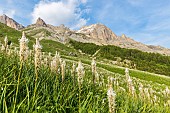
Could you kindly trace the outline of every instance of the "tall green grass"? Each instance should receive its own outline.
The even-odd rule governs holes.
[[[149,113],[147,112],[155,113],[168,113],[169,109],[168,107],[164,107],[164,103],[163,98],[159,103],[159,105],[153,104],[145,100],[138,97],[133,97],[128,93],[124,76],[122,75],[120,76],[116,74],[112,74],[108,73],[98,70],[100,74],[103,73],[103,77],[100,76],[100,80],[101,82],[95,85],[93,83],[91,69],[88,65],[84,67],[86,71],[84,81],[80,89],[78,86],[77,77],[75,79],[71,74],[71,68],[72,62],[67,62],[66,75],[64,83],[62,80],[61,74],[57,74],[53,72],[47,67],[42,66],[38,74],[38,79],[35,84],[36,79],[35,74],[34,63],[33,58],[29,58],[26,62],[22,64],[19,62],[19,58],[15,55],[8,56],[8,55],[0,53],[0,111],[5,113],[9,112],[18,113],[42,113],[42,112],[61,113],[108,113],[107,86],[107,77],[112,76],[117,79],[119,79],[119,86],[113,85],[114,89],[116,93],[116,113]],[[120,90],[122,86],[125,90]]]
[[[56,113],[54,112],[63,113],[75,113],[79,111],[86,113],[91,111],[92,112],[99,111],[108,112],[107,102],[101,105],[103,98],[106,98],[106,92],[99,87],[94,87],[92,83],[85,80],[81,88],[81,93],[79,96],[79,89],[76,81],[75,84],[70,71],[67,66],[67,68],[65,81],[63,83],[60,76],[62,75],[51,72],[49,68],[42,67],[38,75],[38,80],[36,86],[37,89],[35,95],[34,99],[35,78],[36,80],[34,66],[30,58],[28,62],[21,65],[19,62],[18,58],[8,56],[0,54],[0,84],[1,88],[0,93],[1,98],[0,105],[0,111],[5,112],[18,112],[22,113],[27,112],[33,113],[31,112],[49,112]],[[90,78],[90,76],[86,74],[86,78]],[[79,97],[80,99],[80,104],[79,101]]]

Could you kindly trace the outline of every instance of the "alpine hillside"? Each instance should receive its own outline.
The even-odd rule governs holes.
[[[131,49],[135,49],[146,52],[155,53],[159,53],[165,55],[170,55],[170,49],[165,48],[160,46],[148,45],[135,41],[124,34],[121,35],[123,36],[118,36],[110,29],[106,26],[102,24],[94,24],[87,26],[82,27],[80,30],[72,30],[67,27],[63,25],[57,26],[55,26],[45,23],[44,19],[38,18],[35,24],[28,25],[28,26],[24,28],[25,27],[20,24],[19,24],[14,20],[10,18],[5,15],[1,16],[0,17],[0,21],[8,26],[16,29],[21,31],[25,31],[28,35],[33,37],[35,38],[39,38],[40,40],[45,39],[47,39],[60,42],[62,43],[66,43],[69,42],[70,39],[81,42],[86,43],[93,43],[99,45],[112,45],[117,46],[123,48]]]

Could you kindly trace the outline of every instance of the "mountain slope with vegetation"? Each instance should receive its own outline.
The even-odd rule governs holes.
[[[3,24],[0,24],[2,37],[0,38],[2,44],[7,44],[10,40],[13,44],[13,47],[20,47],[16,50],[5,46],[6,49],[0,48],[0,99],[0,110],[4,113],[32,112],[35,113],[47,112],[58,113],[96,113],[94,112],[103,113],[133,113],[140,112],[146,113],[150,112],[155,113],[169,113],[170,109],[170,77],[161,75],[154,74],[137,70],[130,69],[110,64],[110,62],[116,59],[123,60],[128,58],[133,61],[133,59],[140,60],[143,58],[142,54],[148,58],[152,55],[155,57],[153,61],[161,65],[162,60],[158,61],[157,56],[165,58],[165,56],[146,53],[136,50],[123,49],[118,47],[110,46],[100,46],[92,44],[88,44],[72,41],[65,44],[51,40],[43,39],[39,42],[39,40],[35,39],[30,36],[23,34],[21,37],[21,32],[15,30],[8,27]],[[27,50],[27,36],[29,39],[28,45],[31,47]],[[8,34],[9,39],[4,41],[4,37]],[[34,43],[34,49],[31,48]],[[50,51],[53,55],[49,54]],[[170,61],[166,59],[168,63]]]
[[[7,54],[0,50],[0,86],[1,88],[0,93],[1,101],[0,106],[0,111],[5,112],[39,112],[80,113],[95,112],[104,113],[108,112],[113,113],[113,111],[118,112],[129,112],[127,113],[141,112],[146,113],[151,112],[168,113],[170,104],[169,99],[170,92],[168,82],[163,81],[156,83],[153,78],[149,80],[144,80],[132,77],[130,77],[132,73],[127,70],[121,69],[121,71],[116,71],[121,73],[125,70],[125,74],[113,73],[112,66],[106,65],[105,64],[106,68],[103,64],[97,64],[96,70],[98,74],[95,74],[95,80],[93,77],[93,68],[91,64],[82,58],[75,58],[75,60],[68,60],[70,57],[66,59],[55,56],[54,57],[42,55],[40,65],[36,69],[34,59],[34,55],[29,55],[25,61],[21,61],[16,51],[12,54]],[[47,63],[44,62],[46,58],[50,61],[50,59],[55,60],[55,58],[59,58],[60,62],[58,65],[59,70],[56,71],[56,66],[54,69],[51,65],[51,62]],[[81,60],[86,63],[82,64],[74,61],[76,60]],[[81,72],[75,71],[75,67],[78,71],[79,67]],[[164,80],[168,78],[159,77]],[[83,73],[83,77],[79,78],[81,75]],[[63,61],[64,62],[64,69],[63,66]],[[107,69],[111,71],[107,71]],[[71,66],[76,65],[73,67]]]
[[[112,61],[120,60],[120,62],[127,60],[131,61],[131,66],[126,66],[134,68],[134,64],[135,64],[137,69],[141,70],[155,73],[159,74],[163,74],[169,76],[170,74],[169,69],[170,71],[170,57],[168,56],[164,56],[160,54],[152,53],[140,52],[142,51],[131,49],[127,49],[114,46],[104,45],[106,46],[101,46],[90,43],[84,43],[78,42],[71,40],[69,43],[63,44],[59,42],[51,40],[43,39],[40,41],[43,47],[43,51],[50,52],[54,54],[56,50],[62,53],[63,54],[67,55],[80,56],[78,57],[87,56],[88,59],[88,55],[81,55],[79,51],[79,49],[84,53],[91,55],[93,55],[96,51],[100,50],[97,56],[101,57],[103,59],[104,58],[108,59]],[[4,38],[7,34],[8,38],[8,40],[12,42],[15,46],[18,46],[19,44],[19,40],[18,40],[21,36],[22,33],[5,25],[0,23],[0,30],[1,28],[0,35],[0,39],[1,43],[3,42]],[[29,40],[29,47],[32,48],[32,46],[35,42],[35,39],[28,35],[27,36]],[[71,45],[73,46],[68,46]]]
[[[127,49],[114,46],[107,45],[103,46],[96,45],[91,43],[83,43],[74,41],[70,41],[71,44],[75,49],[80,50],[83,52],[83,53],[92,55],[95,54],[96,51],[100,50],[97,55],[97,57],[100,57],[114,61],[120,59],[119,63],[120,62],[124,60],[130,60],[132,64],[126,66],[128,67],[131,65],[133,66],[135,64],[137,69],[141,70],[165,75],[170,76],[170,71],[169,73],[170,67],[170,56],[164,56],[160,54],[152,53],[143,52],[138,50],[132,49]]]

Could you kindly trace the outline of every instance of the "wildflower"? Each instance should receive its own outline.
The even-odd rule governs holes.
[[[76,69],[76,66],[74,62],[72,66],[71,74],[74,78],[75,75]]]
[[[146,97],[145,98],[145,99],[150,100],[150,96],[149,89],[148,88],[144,88],[144,93]]]
[[[126,80],[130,79],[129,78],[129,69],[127,68],[126,67],[125,72]]]
[[[114,80],[115,82],[115,79],[114,78],[109,76],[108,79],[108,87],[112,87],[113,83]]]
[[[115,113],[115,104],[116,106],[115,102],[116,104],[115,100],[116,96],[115,92],[114,92],[112,87],[110,86],[108,89],[107,94],[109,105],[109,112],[111,113]]]
[[[5,51],[5,47],[2,43],[1,50],[1,51]]]
[[[58,70],[60,62],[61,57],[60,56],[59,52],[56,51],[55,57],[56,63],[56,70],[58,73]],[[62,63],[62,62],[61,61],[61,63]]]
[[[157,96],[155,94],[153,98],[153,103],[156,103],[157,101]]]
[[[133,85],[132,80],[129,75],[127,82],[128,84],[129,91],[134,97],[135,95],[135,89]]]
[[[80,87],[83,82],[83,78],[85,73],[84,68],[80,60],[78,63],[78,67],[76,68],[78,76],[78,83]]]
[[[22,37],[19,41],[20,43],[20,52],[19,53],[20,57],[20,61],[25,61],[28,57],[28,40],[25,35],[24,31],[23,30]]]
[[[55,71],[56,69],[56,61],[54,57],[51,62],[50,69],[51,67],[51,71]]]
[[[169,97],[170,93],[170,89],[166,86],[166,89],[164,91],[164,95],[167,97]]]
[[[14,50],[15,53],[17,53],[17,47],[15,47]]]
[[[93,82],[94,84],[96,80],[95,81],[96,76],[95,78],[96,74],[96,63],[94,58],[93,57],[91,64],[92,70]]]
[[[42,58],[46,57],[45,56],[45,52],[42,52]]]
[[[139,94],[142,99],[144,98],[144,93],[143,86],[140,82],[139,87]]]
[[[35,55],[35,68],[38,69],[41,65],[41,51],[42,47],[39,42],[39,40],[40,39],[36,38],[36,45],[34,45]]]
[[[129,75],[129,69],[127,68],[126,67],[125,72],[126,79],[128,86],[129,91],[134,97],[135,95],[135,89],[133,85],[131,77]]]
[[[8,55],[11,55],[12,52],[11,49],[8,49],[7,52]]]
[[[13,43],[11,41],[11,45],[10,43],[9,47],[11,50]]]
[[[64,81],[65,77],[65,70],[66,62],[64,60],[61,64],[61,69],[62,79],[62,83]]]
[[[48,66],[48,59],[46,58],[44,58],[44,65],[47,66]]]
[[[51,58],[51,52],[49,52],[48,55],[49,58]]]
[[[5,36],[4,43],[5,50],[7,50],[8,40],[7,36]]]

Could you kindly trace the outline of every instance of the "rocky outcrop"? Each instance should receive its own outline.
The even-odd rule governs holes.
[[[170,55],[170,49],[164,48],[165,47],[156,46],[152,46],[143,44],[139,42],[135,41],[132,39],[128,37],[124,34],[121,35],[123,36],[118,36],[115,34],[108,28],[104,25],[100,24],[92,24],[94,25],[86,26],[77,31],[77,33],[85,34],[87,37],[91,37],[90,38],[86,38],[86,41],[84,42],[94,43],[100,45],[113,45],[118,46],[124,48],[135,49],[140,50],[145,52],[149,52],[158,53],[166,55]]]
[[[40,26],[47,27],[46,23],[43,21],[45,20],[43,20],[39,17],[36,22],[35,24],[36,26]]]
[[[86,26],[77,31],[77,33],[81,33],[86,35],[87,37],[91,37],[93,39],[97,41],[100,41],[101,44],[106,44],[110,42],[108,41],[112,41],[115,40],[113,39],[117,37],[111,30],[104,25],[100,24],[94,24],[90,26]]]
[[[10,18],[4,14],[5,15],[0,16],[0,22],[7,25],[8,26],[17,30],[21,30],[20,29],[24,28],[24,26],[18,23],[14,20],[11,18]]]
[[[35,24],[30,25],[28,26],[24,29],[23,30],[29,35],[35,38],[39,38],[40,40],[42,39],[46,39],[51,40],[58,41],[62,43],[64,43],[68,42],[69,37],[72,33],[73,34],[71,30],[63,25],[63,24],[59,26],[55,26],[47,24],[40,18],[38,18]]]

